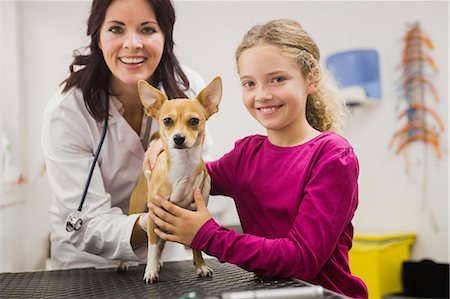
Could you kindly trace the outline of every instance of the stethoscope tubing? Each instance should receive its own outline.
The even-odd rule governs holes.
[[[89,172],[88,177],[86,181],[82,197],[81,198],[79,206],[77,210],[81,212],[89,187],[92,178],[93,172],[99,156],[101,148],[102,148],[107,131],[109,114],[109,98],[105,98],[105,104],[106,112],[104,120],[104,125],[102,135],[94,157],[94,159],[91,165]]]
[[[81,229],[83,222],[78,213],[81,212],[87,193],[98,158],[106,136],[108,124],[109,112],[109,97],[105,96],[104,98],[105,102],[105,106],[106,112],[105,110],[104,126],[103,130],[97,149],[95,153],[93,162],[92,162],[81,199],[77,211],[70,213],[66,221],[66,231],[68,232],[77,231]]]

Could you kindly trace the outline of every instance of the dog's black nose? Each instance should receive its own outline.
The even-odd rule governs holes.
[[[179,146],[182,145],[185,141],[185,136],[180,134],[178,134],[173,137],[173,139],[174,143]]]

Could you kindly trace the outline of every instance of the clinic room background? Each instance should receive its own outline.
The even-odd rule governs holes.
[[[177,20],[175,27],[175,51],[181,62],[201,73],[206,83],[219,74],[223,79],[224,91],[219,113],[213,116],[208,124],[213,143],[212,158],[218,158],[231,149],[237,139],[252,134],[264,132],[256,121],[250,117],[241,101],[241,89],[236,70],[234,52],[243,35],[251,26],[275,18],[292,18],[299,21],[321,48],[322,64],[335,54],[364,50],[377,54],[373,62],[379,70],[375,95],[365,94],[362,85],[343,89],[344,99],[360,101],[360,105],[352,106],[343,134],[354,147],[360,161],[360,203],[354,219],[355,234],[416,234],[411,249],[411,259],[419,260],[428,258],[437,262],[448,263],[448,122],[448,1],[401,1],[397,2],[347,1],[324,2],[320,1],[175,1]],[[0,204],[0,272],[44,268],[49,249],[47,211],[51,198],[49,186],[46,180],[40,143],[41,126],[44,108],[68,73],[73,50],[87,43],[85,35],[90,1],[1,1],[1,88],[2,142],[2,186]],[[426,72],[432,83],[419,85],[432,112],[438,115],[445,127],[444,131],[439,131],[438,146],[420,141],[411,143],[397,154],[398,144],[390,145],[392,138],[406,123],[406,118],[398,117],[405,106],[404,99],[405,87],[402,81],[404,37],[413,24],[418,24],[435,46],[429,52],[437,68]],[[226,225],[238,225],[238,219],[231,198],[212,197],[211,208],[218,221]],[[426,122],[430,125],[436,125],[432,114]]]

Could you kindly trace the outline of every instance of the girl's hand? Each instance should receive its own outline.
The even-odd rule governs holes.
[[[200,189],[196,188],[194,192],[194,199],[197,207],[197,211],[192,211],[178,206],[168,201],[163,199],[159,196],[155,196],[155,204],[151,203],[149,205],[149,215],[158,227],[155,229],[155,233],[163,240],[176,242],[189,246],[191,245],[193,239],[200,228],[212,217],[201,194]]]
[[[151,142],[146,152],[145,152],[143,164],[143,171],[149,170],[151,171],[154,169],[158,155],[164,150],[163,143],[161,139],[156,139],[152,141]]]

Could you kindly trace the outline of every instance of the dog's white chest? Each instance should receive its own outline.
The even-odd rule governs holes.
[[[170,197],[170,201],[184,207],[188,207],[193,201],[193,192],[195,188],[199,186],[201,182],[196,182],[196,171],[201,160],[201,150],[198,146],[197,148],[185,149],[170,149],[170,158],[169,181],[172,187],[172,193]]]

